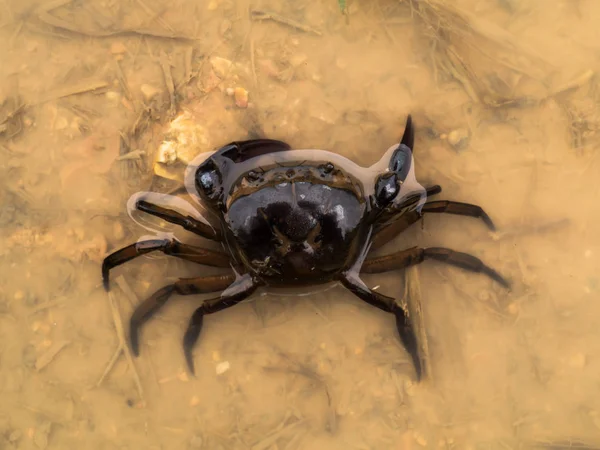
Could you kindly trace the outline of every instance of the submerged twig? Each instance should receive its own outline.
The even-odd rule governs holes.
[[[499,231],[492,233],[492,238],[497,241],[502,239],[523,236],[545,232],[558,230],[566,227],[570,223],[569,219],[559,219],[544,223],[525,226],[514,227],[503,231]]]
[[[53,345],[44,353],[37,358],[35,365],[36,370],[39,371],[46,367],[58,354],[62,350],[68,345],[70,344],[70,341],[59,341]]]
[[[144,402],[144,394],[139,375],[133,361],[133,358],[130,350],[126,343],[121,316],[113,292],[108,293],[109,304],[111,309],[119,343],[118,347],[97,384],[100,385],[112,368],[118,359],[122,351],[124,353],[128,363],[133,373],[134,380],[140,399]]]
[[[266,450],[270,448],[275,444],[278,439],[291,430],[295,428],[306,421],[306,419],[299,419],[297,421],[287,425],[280,427],[262,440],[251,447],[252,450]]]
[[[405,270],[405,295],[406,301],[417,337],[419,355],[421,360],[422,374],[423,378],[433,382],[433,377],[431,367],[431,362],[425,323],[422,306],[422,299],[420,286],[419,271],[417,266],[411,266]]]
[[[50,12],[60,7],[71,3],[75,0],[60,0],[56,1],[52,1],[39,7],[35,12],[40,21],[55,28],[84,36],[97,38],[121,36],[136,35],[145,37],[162,38],[178,40],[196,40],[196,38],[188,36],[175,34],[175,33],[159,31],[148,29],[135,28],[115,30],[108,30],[102,31],[86,29],[79,25],[74,24],[54,16]]]
[[[94,79],[73,83],[71,83],[67,86],[55,89],[40,97],[35,103],[39,105],[46,102],[70,96],[99,90],[108,87],[109,84],[105,81],[101,80],[92,80]]]
[[[270,20],[278,23],[283,24],[302,31],[312,33],[321,36],[322,32],[316,29],[292,19],[290,19],[273,12],[257,10],[251,10],[250,13],[252,19],[257,20]]]
[[[550,450],[567,450],[571,449],[588,450],[600,450],[600,446],[587,444],[580,441],[567,440],[569,441],[547,442],[536,442],[534,445],[539,448],[544,448]]]
[[[171,71],[171,64],[166,54],[163,51],[160,56],[159,60],[164,77],[165,85],[167,89],[169,96],[170,103],[169,114],[174,116],[176,109],[175,86]]]

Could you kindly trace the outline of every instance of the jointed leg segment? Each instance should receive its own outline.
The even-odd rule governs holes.
[[[396,319],[397,328],[401,341],[411,358],[415,368],[417,380],[420,380],[422,376],[422,369],[421,362],[418,350],[418,344],[414,327],[408,313],[392,298],[371,290],[359,279],[355,275],[347,274],[341,278],[342,284],[362,300],[386,312],[393,313]]]
[[[142,325],[146,322],[164,306],[173,294],[186,295],[192,295],[226,290],[220,296],[205,301],[193,314],[183,340],[184,353],[190,372],[195,373],[191,354],[193,347],[199,336],[202,326],[204,315],[220,311],[235,305],[250,296],[258,286],[247,275],[241,278],[247,278],[246,283],[236,282],[234,274],[216,276],[181,279],[175,283],[165,286],[157,291],[149,298],[142,302],[134,312],[130,320],[130,342],[133,353],[137,356],[139,355],[139,331]]]
[[[150,239],[152,240],[141,241],[122,248],[114,252],[105,258],[102,265],[102,274],[104,286],[108,291],[110,270],[133,259],[148,253],[156,251],[160,251],[165,254],[183,259],[189,261],[214,267],[219,267],[228,268],[231,264],[229,257],[225,254],[217,251],[205,249],[190,245],[181,243],[174,239]]]
[[[435,260],[473,272],[482,273],[488,276],[505,287],[510,287],[509,282],[493,269],[474,256],[446,248],[438,247],[424,248],[414,247],[409,249],[380,257],[368,258],[362,266],[361,273],[380,273],[404,268],[421,263],[426,260]]]

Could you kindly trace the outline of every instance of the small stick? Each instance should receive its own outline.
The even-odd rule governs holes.
[[[507,238],[511,238],[544,232],[558,230],[566,227],[570,223],[569,219],[560,219],[551,221],[537,225],[524,226],[518,227],[504,231],[492,233],[492,239],[496,241]]]
[[[132,289],[129,284],[123,276],[124,275],[119,275],[115,280],[120,289],[124,292],[133,308],[139,304],[139,299]]]
[[[61,30],[70,32],[89,37],[95,37],[99,38],[106,37],[136,35],[144,37],[164,38],[178,40],[185,40],[192,41],[197,38],[187,36],[174,34],[166,32],[142,29],[129,29],[98,31],[81,28],[69,22],[56,17],[50,14],[50,11],[71,3],[75,0],[58,0],[51,2],[36,9],[35,13],[40,21],[46,24]]]
[[[115,64],[117,71],[117,77],[121,86],[121,87],[124,92],[126,97],[130,102],[134,103],[134,99],[132,95],[126,78],[120,64],[118,60],[115,60]]]
[[[106,367],[102,375],[96,384],[98,388],[103,382],[107,375],[109,374],[119,358],[120,357],[123,350],[123,344],[119,343],[117,348],[109,362]]]
[[[33,104],[38,105],[50,101],[70,96],[94,91],[108,87],[108,83],[101,80],[86,80],[81,82],[72,84],[63,88],[59,88],[51,91],[45,95],[41,96],[41,99],[38,100]]]
[[[156,18],[156,20],[163,28],[167,29],[172,32],[173,30],[165,20],[157,13],[149,7],[146,3],[141,0],[137,0],[137,2],[148,14],[154,18]]]
[[[163,72],[165,84],[169,94],[170,104],[170,113],[173,115],[176,109],[175,88],[174,82],[171,71],[171,65],[166,54],[162,51],[161,53],[159,61]]]
[[[273,12],[257,10],[252,10],[250,13],[252,19],[257,20],[270,20],[278,23],[283,24],[302,31],[316,34],[316,35],[320,36],[322,35],[321,31],[315,29],[292,19],[287,18]]]
[[[34,306],[32,309],[29,313],[29,315],[32,315],[49,308],[56,306],[61,305],[65,303],[65,299],[59,299],[57,300],[49,301],[39,305]]]
[[[52,361],[63,348],[70,344],[70,341],[60,341],[52,346],[44,353],[37,358],[35,365],[36,370],[39,371],[45,367],[52,362]]]
[[[140,159],[147,154],[144,150],[135,150],[124,154],[116,158],[117,161],[135,160],[139,160]]]
[[[194,49],[192,46],[188,46],[185,51],[184,60],[184,64],[185,70],[184,79],[182,83],[183,84],[187,83],[191,80],[193,76],[192,67],[193,55]]]
[[[254,38],[250,38],[250,54],[251,70],[253,75],[253,79],[255,87],[258,88],[258,84],[256,71],[255,58]]]
[[[113,293],[108,292],[109,303],[113,315],[113,319],[117,333],[117,337],[130,367],[133,373],[135,383],[141,400],[144,401],[144,394],[139,375],[136,368],[129,348],[126,344],[121,316]]]
[[[409,312],[413,319],[413,322],[416,327],[417,338],[423,374],[423,378],[433,381],[433,377],[431,367],[431,362],[422,307],[422,299],[420,287],[419,270],[417,266],[412,266],[407,268],[405,273],[406,291],[406,296]]]
[[[276,431],[272,433],[268,436],[256,444],[251,447],[252,450],[265,450],[269,448],[276,443],[279,438],[286,433],[306,421],[306,419],[301,419],[291,424],[287,425]]]

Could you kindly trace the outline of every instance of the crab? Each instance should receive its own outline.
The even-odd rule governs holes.
[[[158,290],[135,309],[130,320],[129,341],[133,353],[138,357],[140,328],[174,295],[219,294],[206,300],[193,312],[183,338],[183,351],[190,373],[195,374],[192,352],[201,332],[205,316],[231,307],[247,299],[259,289],[274,289],[338,283],[364,302],[394,315],[399,336],[414,365],[417,380],[421,380],[423,372],[414,324],[407,310],[392,298],[369,288],[361,279],[361,275],[396,271],[431,259],[485,275],[507,288],[510,282],[475,256],[441,247],[414,247],[383,256],[369,255],[428,213],[447,213],[481,219],[491,231],[496,228],[486,212],[477,205],[444,200],[427,201],[429,197],[441,193],[439,184],[424,188],[415,178],[413,151],[415,134],[412,118],[408,115],[403,135],[399,143],[392,145],[376,163],[369,167],[363,167],[338,154],[323,150],[293,149],[285,142],[271,139],[257,139],[231,142],[209,155],[200,154],[186,169],[184,184],[188,194],[209,213],[209,218],[196,214],[186,214],[150,201],[144,196],[137,196],[134,207],[138,210],[163,219],[203,238],[221,243],[222,252],[188,244],[172,237],[141,240],[116,251],[105,258],[102,265],[103,286],[109,290],[109,270],[137,257],[155,251],[203,265],[229,269],[221,275],[183,278]]]

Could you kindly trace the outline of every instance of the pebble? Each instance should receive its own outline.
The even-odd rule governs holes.
[[[117,222],[113,225],[113,236],[115,240],[119,241],[123,239],[125,235],[124,229],[121,223]]]
[[[232,61],[216,56],[210,59],[210,61],[212,68],[216,75],[220,77],[220,78],[224,78],[228,73],[232,65]]]
[[[151,100],[157,95],[161,92],[160,91],[159,89],[151,85],[147,84],[143,84],[139,87],[146,101],[150,101]]]
[[[450,145],[456,150],[460,150],[464,149],[468,145],[470,138],[470,132],[466,129],[460,128],[452,131],[448,133],[447,140]]]
[[[114,91],[107,91],[105,95],[106,99],[113,105],[117,105],[121,100],[121,96],[118,92]]]
[[[219,29],[221,35],[223,35],[230,31],[232,27],[232,22],[228,19],[224,19],[221,23]]]
[[[224,373],[230,369],[230,363],[227,361],[223,361],[225,362],[218,363],[216,366],[216,374],[219,375],[223,374]]]
[[[201,449],[203,445],[203,440],[201,436],[197,435],[196,435],[192,437],[190,441],[190,449]]]
[[[585,354],[581,353],[577,353],[570,358],[569,365],[574,368],[583,368],[586,364],[586,358]]]
[[[115,55],[123,54],[127,52],[127,49],[125,45],[121,42],[113,42],[110,47],[110,52]]]
[[[236,105],[240,108],[247,108],[248,106],[248,91],[245,89],[241,87],[236,87],[234,91],[234,96]]]

